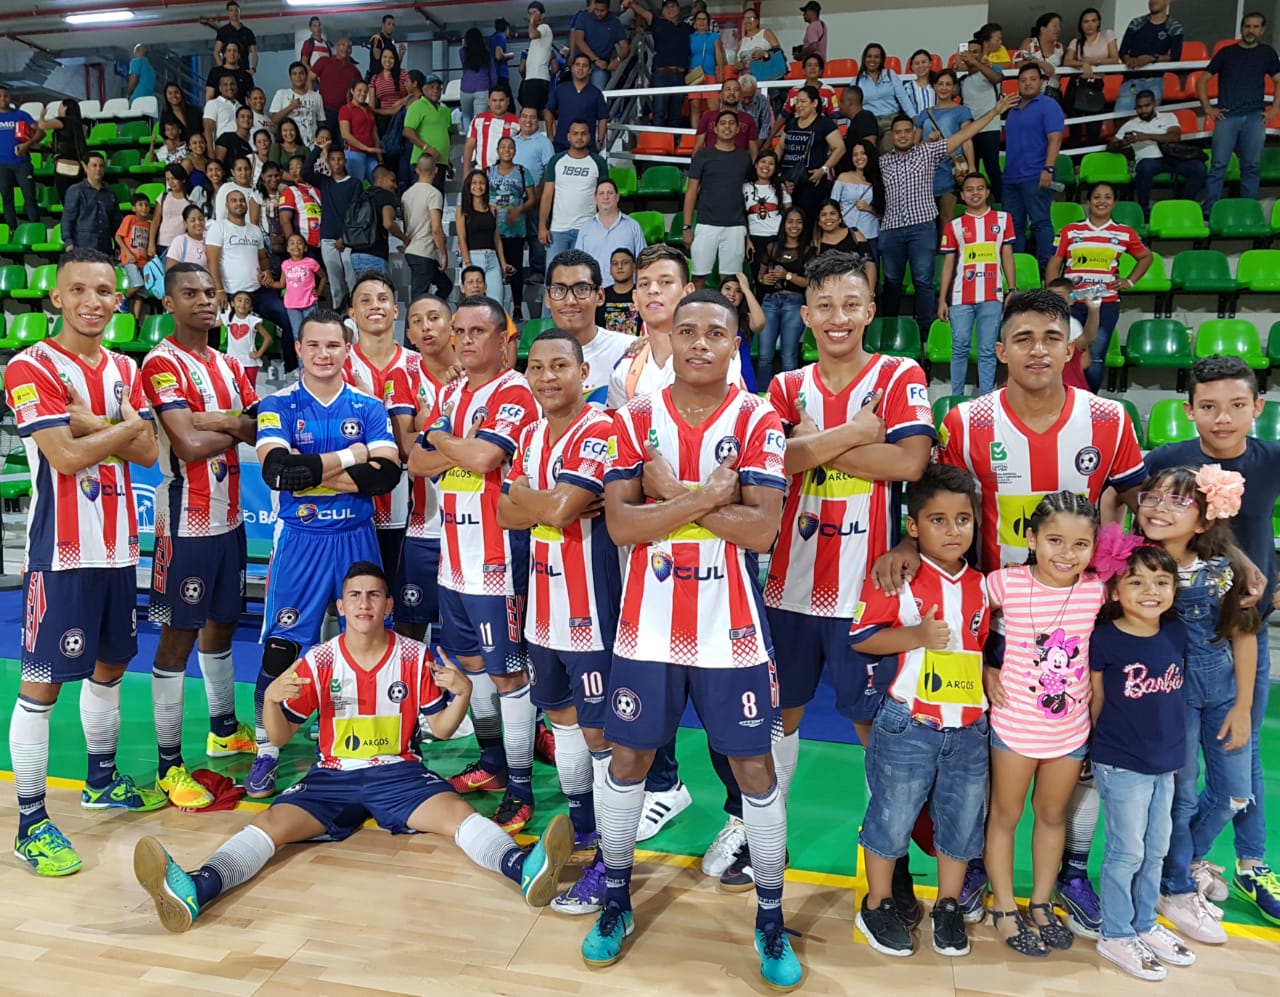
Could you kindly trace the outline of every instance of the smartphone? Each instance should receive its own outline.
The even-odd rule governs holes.
[[[969,47],[969,42],[962,42],[958,47],[958,54],[963,55],[968,53]]]

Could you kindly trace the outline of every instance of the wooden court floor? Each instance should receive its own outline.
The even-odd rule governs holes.
[[[221,995],[551,995],[742,995],[771,993],[759,978],[751,940],[754,895],[722,895],[689,858],[643,852],[636,874],[637,930],[621,963],[602,971],[585,968],[577,951],[590,919],[527,909],[513,884],[474,868],[450,842],[426,836],[393,836],[368,827],[344,843],[295,846],[282,852],[255,881],[212,904],[189,933],[174,936],[162,930],[150,901],[132,877],[131,855],[138,836],[156,833],[183,865],[195,866],[225,838],[253,818],[250,810],[190,816],[174,810],[144,815],[87,813],[80,809],[76,791],[51,788],[49,811],[86,860],[82,872],[63,880],[39,880],[14,858],[0,865],[0,994]],[[1050,997],[1079,994],[1103,997],[1166,991],[1275,996],[1280,984],[1280,930],[1234,925],[1227,947],[1197,946],[1197,966],[1172,971],[1164,984],[1142,983],[1101,965],[1088,942],[1040,961],[1009,955],[986,924],[972,928],[973,953],[955,961],[932,953],[927,929],[917,937],[917,956],[902,961],[879,956],[853,935],[852,920],[860,895],[854,879],[792,871],[787,875],[787,923],[804,936],[793,943],[806,969],[805,994]],[[16,822],[11,793],[0,791],[0,826],[8,831]]]

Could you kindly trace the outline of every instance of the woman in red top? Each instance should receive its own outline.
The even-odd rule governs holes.
[[[385,47],[380,55],[381,71],[372,77],[369,84],[372,91],[370,102],[376,116],[376,126],[380,141],[388,134],[388,128],[393,129],[395,135],[399,135],[403,127],[403,110],[410,101],[407,72],[398,68],[395,49]],[[389,169],[398,172],[399,156],[389,154],[384,149],[383,162]]]
[[[369,91],[368,85],[361,80],[352,87],[347,104],[339,111],[339,125],[345,149],[348,174],[360,181],[371,179],[373,171],[381,160],[381,150],[375,124],[375,117],[367,102]]]

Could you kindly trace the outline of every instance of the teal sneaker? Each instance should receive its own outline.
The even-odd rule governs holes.
[[[634,932],[634,915],[632,910],[623,908],[616,902],[606,902],[595,924],[582,943],[581,951],[584,962],[591,967],[604,967],[614,964],[622,957],[623,940]]]
[[[49,877],[67,876],[79,871],[83,861],[65,837],[47,817],[31,827],[27,836],[15,838],[14,853],[17,857],[30,864],[38,875]]]
[[[168,799],[164,793],[138,787],[129,776],[123,775],[116,771],[110,784],[101,789],[93,789],[87,786],[82,791],[82,808],[91,810],[120,809],[137,812],[147,812],[159,809],[167,805]]]
[[[790,932],[780,921],[755,930],[755,949],[761,960],[761,975],[768,986],[779,991],[790,991],[799,986],[803,978],[803,971],[787,937]]]
[[[558,814],[551,820],[542,836],[525,857],[522,873],[521,889],[529,906],[539,908],[547,906],[558,893],[560,872],[572,854],[574,837],[571,822],[565,814]]]
[[[134,859],[134,872],[139,883],[152,898],[162,925],[170,932],[180,933],[189,929],[200,913],[194,882],[191,876],[176,864],[156,838],[148,836],[140,839],[135,846]]]

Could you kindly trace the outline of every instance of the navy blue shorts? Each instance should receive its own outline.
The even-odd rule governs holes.
[[[536,706],[547,711],[574,705],[580,726],[595,729],[604,729],[606,714],[605,700],[608,692],[613,652],[606,650],[579,652],[559,651],[528,643],[527,648],[530,671],[531,699]]]
[[[774,646],[780,692],[780,704],[783,709],[803,708],[812,701],[824,671],[836,693],[836,708],[841,714],[856,720],[871,720],[881,700],[872,687],[872,670],[878,661],[853,650],[849,641],[851,622],[849,618],[814,616],[768,607],[766,613]]]
[[[369,818],[393,834],[413,833],[407,821],[421,804],[439,794],[454,792],[448,781],[415,762],[402,762],[350,771],[333,770],[313,767],[301,781],[285,790],[271,806],[289,805],[301,808],[324,825],[329,839],[339,841],[349,837]]]
[[[268,571],[262,637],[280,637],[295,641],[305,649],[318,643],[325,613],[333,609],[341,596],[343,576],[355,562],[366,561],[381,564],[380,553],[374,528],[371,521],[349,530],[313,531],[282,527],[277,537]]]
[[[609,689],[609,707],[603,728],[607,741],[638,751],[655,750],[669,742],[675,735],[686,704],[692,701],[713,750],[729,757],[748,758],[769,754],[773,740],[781,734],[777,676],[772,662],[737,668],[701,668],[625,658],[614,654]]]
[[[21,680],[28,682],[59,684],[90,678],[97,661],[114,666],[125,666],[137,655],[136,592],[136,569],[132,567],[112,568],[82,568],[60,571],[28,571],[24,576],[24,616],[21,653]]]
[[[438,593],[438,569],[440,554],[440,539],[405,538],[394,585],[395,604],[393,614],[397,621],[412,624],[436,624],[440,617]]]
[[[237,622],[243,609],[247,557],[245,529],[243,525],[227,534],[204,537],[156,537],[148,620],[154,624],[190,631],[199,630],[209,621],[228,624]]]
[[[523,637],[523,596],[466,595],[440,585],[438,595],[442,625],[440,643],[451,657],[463,656],[482,657],[486,674],[499,676],[523,673],[526,669],[526,658]]]

